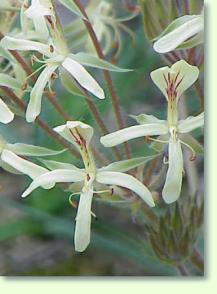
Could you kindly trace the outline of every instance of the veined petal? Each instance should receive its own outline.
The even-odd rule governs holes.
[[[76,146],[77,148],[78,146],[79,137],[81,137],[86,140],[86,145],[88,146],[93,135],[93,128],[90,126],[82,122],[78,121],[67,121],[65,125],[57,126],[59,127],[54,128],[54,132],[55,131],[65,139]]]
[[[167,99],[168,99],[168,95],[167,91],[172,89],[173,92],[170,94],[175,95],[176,101],[177,101],[184,91],[188,89],[197,79],[199,75],[199,69],[195,66],[193,66],[189,64],[185,61],[181,60],[173,64],[171,68],[168,67],[168,66],[160,68],[151,72],[151,77],[156,86],[158,87]]]
[[[93,94],[97,97],[101,99],[104,99],[105,97],[104,92],[103,90],[92,76],[86,70],[83,66],[76,61],[68,57],[67,57],[62,64],[62,65],[75,79],[81,86]]]
[[[80,197],[78,209],[76,217],[75,236],[74,235],[75,250],[79,252],[83,252],[86,249],[90,242],[91,222],[91,207],[93,194],[93,190],[92,186],[88,186],[83,188]]]
[[[179,198],[181,192],[182,182],[183,159],[182,151],[181,149],[181,145],[179,141],[174,142],[171,138],[169,144],[169,165],[166,178],[165,184],[162,193],[163,198],[165,202],[169,204],[175,201]]]
[[[51,56],[50,47],[47,45],[39,42],[22,39],[20,39],[8,36],[5,36],[1,41],[0,43],[3,48],[10,50],[31,51],[29,50],[36,51],[37,51],[47,56]]]
[[[35,18],[39,18],[45,16],[52,15],[52,7],[53,6],[49,7],[49,2],[51,1],[45,1],[41,3],[40,0],[32,0],[31,5],[25,12],[25,15],[30,18],[34,19]],[[48,5],[45,5],[46,4]]]
[[[112,147],[132,139],[140,137],[165,134],[168,132],[168,127],[164,125],[156,123],[154,124],[155,123],[151,124],[134,126],[117,131],[104,136],[100,138],[100,142],[106,147]]]
[[[30,185],[24,192],[22,195],[22,197],[26,197],[27,196],[34,190],[40,186],[49,185],[52,183],[71,182],[79,182],[84,180],[86,175],[86,173],[84,172],[71,170],[59,169],[57,170],[51,171],[43,174],[35,179]]]
[[[41,111],[41,102],[44,89],[49,80],[50,80],[51,76],[55,71],[58,67],[58,65],[56,64],[49,64],[51,65],[47,65],[43,71],[40,74],[32,90],[30,95],[30,99],[27,107],[26,114],[26,118],[27,122],[33,122],[40,113]]]
[[[48,172],[48,170],[47,169],[37,165],[16,155],[16,154],[6,149],[2,152],[1,158],[4,162],[11,166],[18,171],[29,176],[30,178],[34,179],[41,175],[42,175]],[[54,186],[54,182],[52,182],[45,184],[47,183],[40,185],[47,189],[49,189],[53,187]]]
[[[203,126],[204,124],[204,112],[196,116],[191,116],[187,118],[184,120],[179,121],[178,128],[178,132],[182,133],[186,133],[190,132],[195,129]]]
[[[115,185],[123,187],[131,190],[140,196],[149,206],[154,207],[155,205],[152,196],[151,192],[142,183],[132,176],[130,175],[119,172],[100,171],[102,172],[98,172],[96,177],[96,181],[102,184]]]
[[[173,50],[183,43],[185,41],[192,37],[196,34],[202,31],[203,31],[204,23],[203,17],[200,15],[196,15],[198,16],[185,16],[181,17],[180,19],[175,20],[173,25],[179,20],[179,25],[177,26],[171,31],[165,35],[156,42],[153,47],[156,52],[161,53],[165,53]],[[184,20],[180,22],[180,21],[181,18]],[[190,17],[187,20],[186,17]]]
[[[44,156],[48,156],[57,155],[63,153],[66,149],[61,150],[57,151],[49,149],[44,147],[27,144],[21,143],[9,144],[8,142],[7,147],[7,149],[13,152],[18,155],[31,156],[35,156],[39,157]]]
[[[14,118],[14,115],[7,105],[6,105],[2,99],[0,97],[0,122],[6,124],[10,123]]]

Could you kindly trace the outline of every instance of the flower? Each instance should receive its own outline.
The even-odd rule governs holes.
[[[178,101],[183,92],[189,88],[196,80],[198,78],[199,72],[198,68],[190,65],[183,60],[181,60],[173,64],[171,68],[167,67],[160,68],[152,72],[151,73],[151,78],[156,85],[162,92],[167,99],[168,105],[167,120],[161,120],[151,115],[142,114],[134,117],[140,125],[127,128],[118,131],[101,137],[101,143],[106,147],[111,147],[135,138],[147,136],[161,135],[162,136],[169,135],[169,139],[162,142],[169,144],[169,152],[168,168],[165,185],[162,192],[162,196],[166,203],[171,203],[175,201],[179,198],[181,190],[182,182],[183,158],[182,153],[181,144],[191,149],[193,153],[192,160],[195,157],[195,153],[191,146],[181,139],[181,135],[190,132],[199,127],[203,126],[204,122],[204,112],[196,116],[191,116],[183,120],[178,121],[178,114],[177,107]]]
[[[117,14],[118,8],[112,3],[108,3],[107,1],[95,0],[91,0],[86,8],[86,12],[91,23],[98,40],[101,44],[105,56],[116,48],[114,58],[117,58],[120,54],[123,47],[122,34],[120,33],[124,32],[128,34],[131,38],[133,43],[135,43],[135,33],[124,23],[134,18],[138,15],[138,11],[124,17],[118,17]],[[95,52],[95,50],[91,40],[86,31],[81,19],[78,18],[68,25],[66,29],[67,36],[71,44],[72,48],[80,47],[84,47],[91,52]]]
[[[11,144],[6,141],[0,136],[0,167],[11,173],[20,173],[28,175],[32,180],[39,176],[49,171],[46,168],[42,167],[23,158],[23,156],[31,156],[38,157],[56,155],[66,150],[56,151],[52,150],[43,147],[31,145],[20,143]],[[51,188],[55,184],[51,183],[48,185],[44,185],[44,188]]]
[[[34,19],[36,24],[40,17],[45,16],[47,19],[51,27],[50,32],[51,30],[52,39],[49,44],[47,44],[40,42],[6,36],[2,39],[0,44],[4,48],[9,50],[32,51],[36,51],[42,54],[45,59],[43,60],[38,60],[34,55],[33,60],[37,61],[43,65],[39,68],[43,69],[32,89],[26,113],[26,120],[32,123],[41,112],[41,103],[44,90],[47,84],[56,77],[55,71],[61,68],[68,72],[77,83],[86,90],[93,94],[100,99],[104,99],[105,97],[103,90],[96,81],[83,66],[84,65],[107,70],[123,72],[129,70],[125,70],[111,64],[94,56],[83,53],[71,54],[66,46],[65,42],[60,35],[57,25],[55,15],[50,1],[44,1],[47,5],[42,5],[42,1],[32,1],[32,5],[26,10],[26,14]]]
[[[161,34],[158,38],[153,47],[156,52],[161,53],[166,53],[171,51],[177,48],[178,49],[190,48],[198,45],[203,42],[203,37],[204,21],[203,14],[199,15],[185,15],[174,20]]]
[[[74,240],[75,244],[75,250],[81,252],[86,249],[90,241],[91,217],[91,206],[93,195],[95,192],[94,188],[97,187],[97,183],[107,185],[117,185],[131,190],[140,196],[149,206],[154,207],[154,202],[151,193],[142,183],[132,176],[124,173],[123,172],[142,163],[141,159],[135,162],[135,160],[113,163],[105,167],[99,169],[96,167],[90,146],[90,142],[93,135],[93,128],[85,123],[78,121],[67,121],[65,125],[58,126],[54,130],[60,135],[74,145],[79,151],[83,160],[84,165],[84,169],[77,168],[76,166],[62,163],[55,163],[57,168],[40,176],[34,180],[22,195],[22,197],[26,197],[28,195],[39,186],[48,185],[54,182],[81,183],[80,199],[76,219],[76,223]]]
[[[14,118],[14,114],[13,113],[1,98],[0,99],[0,122],[6,124],[10,123]]]

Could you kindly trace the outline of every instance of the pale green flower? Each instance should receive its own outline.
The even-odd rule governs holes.
[[[128,34],[131,38],[133,43],[135,43],[135,34],[125,23],[136,17],[138,14],[138,12],[132,13],[124,17],[118,17],[117,9],[113,3],[105,1],[97,0],[91,0],[86,8],[86,12],[91,23],[98,40],[101,44],[101,46],[105,55],[115,50],[114,58],[117,58],[120,54],[123,48],[122,33]],[[70,43],[72,48],[76,48],[85,47],[88,51],[96,53],[91,40],[81,19],[78,18],[66,27],[65,31]]]
[[[203,38],[204,22],[203,14],[199,15],[185,15],[181,17],[174,20],[161,34],[157,39],[158,39],[154,44],[153,49],[159,53],[166,53],[171,51],[175,49],[181,49],[190,48],[198,45],[203,42]]]
[[[50,163],[55,169],[42,175],[35,179],[23,194],[22,197],[25,197],[30,194],[33,190],[40,186],[48,185],[54,183],[64,182],[71,183],[81,183],[80,199],[76,219],[75,238],[74,236],[75,246],[75,250],[81,252],[86,249],[90,241],[91,217],[91,205],[94,192],[95,193],[99,193],[94,189],[97,188],[97,183],[107,185],[115,185],[129,189],[139,195],[149,206],[154,207],[154,202],[151,193],[142,183],[132,176],[124,173],[122,173],[143,163],[145,159],[141,158],[139,159],[113,163],[103,168],[97,168],[94,162],[90,146],[90,141],[93,135],[93,128],[90,126],[79,121],[68,121],[65,125],[57,126],[54,130],[78,149],[82,157],[84,165],[83,169],[78,168],[73,165],[54,162]]]
[[[107,135],[102,137],[100,141],[106,147],[112,147],[134,138],[149,136],[160,135],[164,137],[168,135],[169,139],[163,142],[169,144],[169,151],[168,170],[165,184],[163,190],[162,195],[166,203],[172,203],[178,199],[181,191],[182,180],[183,160],[181,145],[182,144],[188,147],[192,150],[194,158],[194,151],[190,145],[180,139],[180,135],[190,132],[199,127],[202,127],[204,123],[204,113],[202,113],[197,116],[191,116],[183,120],[178,121],[178,114],[177,107],[178,101],[183,92],[189,88],[197,79],[199,74],[198,68],[190,65],[183,60],[181,60],[173,64],[171,68],[167,67],[159,68],[151,73],[151,77],[153,81],[165,96],[168,102],[168,109],[167,120],[161,120],[151,115],[142,114],[138,116],[134,117],[140,125],[129,127]]]

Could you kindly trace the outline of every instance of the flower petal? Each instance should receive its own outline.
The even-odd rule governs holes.
[[[77,213],[76,218],[76,222],[74,239],[75,245],[75,250],[79,252],[83,252],[86,249],[90,242],[91,222],[91,207],[93,194],[93,190],[91,186],[89,187],[84,187],[80,196],[79,204]]]
[[[137,121],[137,123],[142,124],[140,125],[148,124],[152,124],[156,123],[164,125],[167,125],[167,121],[158,119],[158,118],[152,115],[142,114],[136,116],[134,115],[130,115],[130,117],[131,117]]]
[[[26,114],[26,118],[27,122],[31,122],[35,121],[36,117],[40,114],[41,110],[41,102],[44,89],[46,85],[50,79],[52,74],[58,67],[58,65],[56,64],[49,64],[51,65],[47,65],[43,71],[40,74],[32,90],[30,95],[30,99],[27,107]]]
[[[173,25],[174,29],[165,35],[156,42],[153,47],[156,52],[161,53],[165,53],[173,50],[183,43],[185,41],[192,37],[196,34],[202,31],[203,31],[204,23],[203,17],[201,15],[197,15],[191,16],[187,15],[175,20],[171,25]],[[183,19],[183,21],[179,20]]]
[[[14,118],[14,115],[7,105],[6,105],[2,99],[0,97],[0,122],[6,124],[10,123]]]
[[[65,139],[79,148],[78,144],[76,140],[76,136],[78,136],[78,132],[82,138],[86,140],[86,145],[88,146],[93,135],[93,128],[90,126],[82,122],[78,121],[67,121],[65,125],[57,126],[59,127],[54,128],[54,132],[55,131]]]
[[[115,185],[123,187],[131,190],[140,196],[149,206],[154,207],[155,205],[152,196],[151,192],[142,183],[132,176],[130,175],[119,172],[100,171],[102,172],[98,172],[96,177],[96,181],[102,184]]]
[[[22,195],[22,197],[26,197],[27,196],[34,190],[40,186],[49,185],[52,183],[69,182],[79,182],[84,180],[86,175],[87,174],[81,171],[67,170],[63,169],[59,169],[57,170],[51,171],[43,174],[35,179],[30,185],[24,192]]]
[[[10,144],[8,142],[7,147],[7,149],[13,152],[18,155],[31,156],[35,156],[39,157],[44,156],[48,156],[57,155],[62,153],[67,150],[66,149],[60,150],[58,151],[49,149],[44,147],[27,144],[20,143]]]
[[[37,165],[16,155],[16,154],[10,151],[5,149],[2,153],[1,158],[4,162],[11,166],[18,171],[29,176],[30,178],[34,179],[41,175],[42,175],[48,172],[48,170],[47,169]],[[43,187],[47,189],[49,189],[53,187],[55,183],[51,182],[47,184],[42,184]]]
[[[47,160],[41,159],[40,162],[42,162],[47,168],[51,170],[62,169],[66,169],[78,171],[83,171],[85,170],[76,167],[75,165],[68,163],[59,162],[51,160]]]
[[[182,180],[183,161],[183,157],[181,147],[181,145],[179,141],[176,142],[171,139],[170,138],[169,147],[169,165],[167,173],[166,180],[162,193],[163,198],[165,202],[169,204],[175,201],[179,198],[181,192]]]
[[[178,84],[176,91],[177,92],[176,99],[177,101],[184,91],[188,89],[197,79],[199,75],[199,69],[195,66],[193,66],[189,64],[185,61],[181,60],[173,64],[171,68],[167,67],[163,67],[158,69],[151,72],[151,77],[156,86],[158,87],[167,99],[168,99],[167,90],[167,84],[165,78],[166,77],[170,76],[170,80],[173,81],[177,80],[176,81],[176,85]]]
[[[96,81],[86,70],[82,65],[72,59],[68,57],[67,57],[62,64],[62,65],[75,79],[81,86],[93,94],[97,97],[101,99],[104,99],[105,97],[103,89],[102,89]]]
[[[154,124],[150,124],[144,125],[134,126],[117,131],[104,136],[100,138],[100,142],[106,147],[112,147],[132,139],[140,137],[165,134],[168,132],[168,127],[164,125],[156,123]]]
[[[182,133],[186,133],[190,132],[195,129],[203,126],[204,124],[204,112],[196,116],[191,116],[187,118],[184,120],[179,121],[178,128],[178,132]]]
[[[34,19],[35,18],[39,18],[45,16],[52,15],[52,6],[50,9],[48,5],[42,5],[40,2],[40,0],[32,0],[31,5],[25,12],[25,15],[30,18]],[[47,1],[48,3],[49,5],[49,1]]]
[[[36,51],[37,51],[47,56],[51,56],[50,48],[51,47],[47,45],[42,43],[28,40],[15,38],[14,37],[6,36],[1,40],[1,42],[0,43],[3,48],[10,50],[31,51],[29,50]]]
[[[21,89],[21,85],[22,86],[20,82],[19,82],[14,78],[9,75],[1,73],[0,74],[0,85],[3,86],[9,87],[9,88],[17,90],[17,89]]]
[[[125,160],[114,162],[106,166],[101,168],[100,170],[103,171],[110,171],[125,172],[129,170],[133,169],[151,160],[153,160],[157,156],[159,155],[155,155],[151,156],[139,157]]]

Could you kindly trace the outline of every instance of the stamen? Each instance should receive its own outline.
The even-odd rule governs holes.
[[[167,140],[163,140],[157,139],[150,137],[148,137],[148,140],[157,142],[164,143],[164,144],[170,142]]]
[[[46,64],[43,65],[37,69],[28,76],[24,79],[27,80],[33,76],[43,68],[46,67]]]
[[[70,194],[69,198],[69,202],[72,207],[77,208],[77,203],[76,202],[72,200],[72,197],[79,194],[81,192],[77,192]]]
[[[114,191],[113,187],[112,189],[103,190],[99,191],[93,191],[95,190],[91,191],[95,194],[107,193],[107,192],[111,194],[112,196],[114,192]]]
[[[192,154],[189,159],[191,161],[197,160],[196,159],[196,153],[194,149],[188,144],[185,142],[181,140],[180,141],[181,143],[191,150]]]

